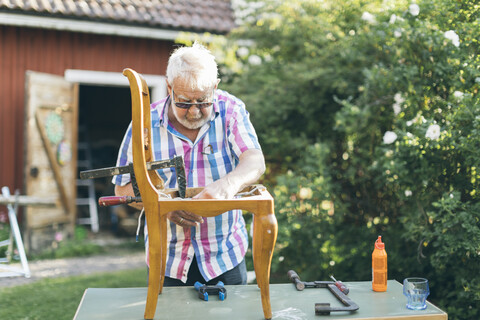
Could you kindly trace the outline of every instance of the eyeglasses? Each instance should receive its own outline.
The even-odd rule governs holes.
[[[213,102],[192,102],[194,103],[186,102],[176,102],[174,96],[174,91],[172,86],[172,101],[175,106],[181,109],[188,109],[193,106],[195,106],[200,109],[208,108],[209,107],[213,105]],[[213,91],[213,97],[215,93],[215,88]]]

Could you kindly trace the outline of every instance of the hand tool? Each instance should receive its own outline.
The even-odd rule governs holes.
[[[208,297],[210,293],[211,294],[219,295],[219,299],[222,301],[226,298],[227,294],[226,290],[224,286],[223,282],[220,281],[215,285],[214,286],[203,284],[197,281],[194,285],[195,289],[199,292],[198,293],[199,298],[205,301],[208,301]]]
[[[330,278],[334,281],[336,286],[345,294],[347,295],[349,293],[349,289],[340,281],[338,281],[332,276],[334,275],[330,275]]]
[[[181,198],[185,198],[186,188],[186,180],[183,156],[175,156],[174,158],[167,160],[163,160],[148,162],[146,164],[147,170],[155,170],[174,167],[176,173],[178,185],[178,191]],[[91,179],[103,177],[107,177],[122,174],[130,174],[133,188],[134,189],[135,197],[140,197],[140,195],[134,174],[133,165],[132,163],[126,166],[104,168],[84,171],[80,172],[80,179]],[[103,205],[113,205],[125,203],[126,199],[121,199],[113,197]]]
[[[142,201],[141,197],[121,196],[107,196],[103,197],[100,197],[98,201],[99,206],[103,207],[122,204],[126,204],[134,202],[142,202]]]
[[[290,270],[287,274],[288,278],[295,286],[298,291],[302,291],[306,288],[328,288],[331,293],[341,302],[346,306],[344,307],[331,307],[329,303],[315,303],[315,314],[320,315],[328,315],[332,312],[343,311],[353,312],[359,309],[359,306],[354,302],[343,292],[340,289],[336,284],[337,281],[319,281],[307,282],[301,281],[299,276],[294,270]],[[347,288],[347,294],[349,291]]]

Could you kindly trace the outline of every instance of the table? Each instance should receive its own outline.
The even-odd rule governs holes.
[[[403,293],[401,284],[394,280],[388,280],[388,291],[380,293],[372,291],[370,282],[345,282],[350,290],[349,296],[360,308],[355,313],[340,312],[329,315],[315,315],[314,308],[314,303],[331,303],[331,306],[343,306],[326,288],[316,289],[306,289],[300,292],[296,291],[293,284],[270,284],[270,291],[273,314],[273,319],[299,320],[308,319],[364,319],[387,320],[447,320],[447,314],[432,304],[428,302],[426,310],[414,311],[406,308],[406,299]],[[242,285],[240,286],[226,286],[227,292],[227,297],[224,301],[220,301],[217,296],[210,296],[208,301],[199,300],[196,290],[192,287],[165,287],[159,298],[155,319],[206,319],[211,320],[222,319],[263,319],[260,291],[256,285]],[[128,319],[142,319],[145,307],[147,288],[87,288],[75,315],[75,320],[113,319],[117,320]]]

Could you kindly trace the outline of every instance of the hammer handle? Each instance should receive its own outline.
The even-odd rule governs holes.
[[[122,196],[105,196],[107,197],[103,197],[99,198],[98,202],[101,207],[117,205],[123,204],[127,204],[133,202],[141,202],[141,198],[140,197]]]
[[[287,275],[289,279],[295,286],[297,290],[298,291],[303,291],[305,287],[305,284],[301,281],[299,276],[298,275],[294,270],[291,270],[287,272]]]

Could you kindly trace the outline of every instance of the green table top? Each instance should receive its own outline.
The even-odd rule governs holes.
[[[273,319],[299,320],[306,319],[385,319],[420,320],[424,319],[435,320],[447,320],[447,314],[429,302],[425,310],[415,311],[406,308],[406,299],[403,293],[401,284],[394,280],[388,280],[388,291],[380,293],[372,291],[370,282],[345,282],[351,292],[347,295],[359,306],[359,310],[353,313],[345,312],[333,312],[329,315],[315,315],[314,303],[329,303],[333,306],[343,306],[327,288],[308,288],[301,292],[296,291],[293,284],[270,284],[270,291]],[[198,292],[192,287],[165,287],[159,296],[155,319],[205,319],[212,320],[219,319],[223,320],[238,319],[263,319],[263,314],[259,288],[255,285],[246,285],[242,286],[226,286],[227,292],[227,298],[221,302],[216,295],[209,296],[209,301],[204,301],[198,298]],[[87,288],[76,313],[75,320],[113,319],[117,320],[128,319],[143,319],[147,293],[147,288]]]

